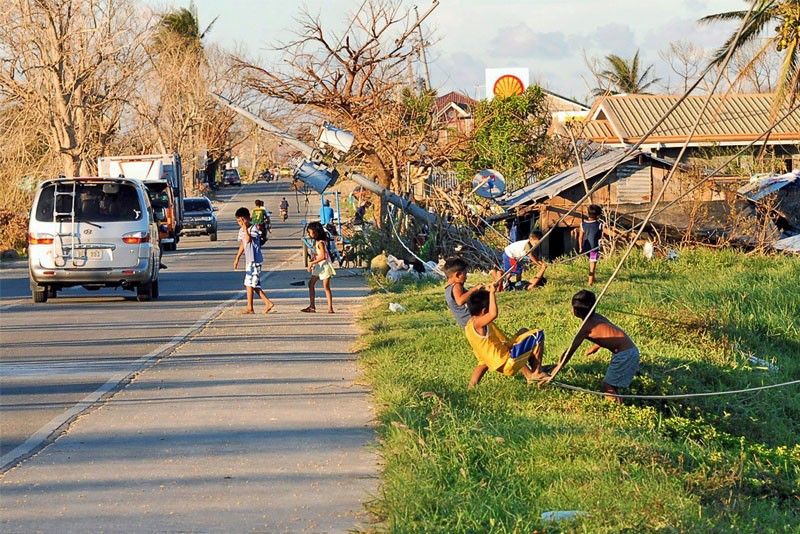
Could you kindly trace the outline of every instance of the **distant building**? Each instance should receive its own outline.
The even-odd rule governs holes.
[[[776,119],[790,111],[786,104],[777,114],[772,112],[773,94],[725,94],[712,96],[708,107],[688,145],[683,161],[701,156],[711,147],[743,147],[755,141],[754,148],[745,153],[749,155],[757,153],[764,144],[771,146],[776,156],[785,159],[787,170],[800,167],[800,110],[795,110],[768,135],[757,141]],[[641,141],[647,133],[681,98],[674,95],[635,95],[601,96],[594,103],[585,120],[573,127],[577,137],[612,147],[629,147]],[[661,157],[676,158],[688,136],[707,99],[706,95],[688,96],[645,140],[640,148]],[[564,127],[561,123],[555,133],[564,133]]]
[[[568,121],[577,120],[584,120],[588,115],[591,109],[590,107],[577,101],[557,94],[543,88],[543,90],[551,115],[551,130],[558,125]]]
[[[433,109],[435,121],[439,124],[440,134],[440,140],[447,141],[450,132],[454,131],[460,134],[470,134],[474,128],[473,110],[477,101],[456,91],[452,91],[440,97],[436,98]]]

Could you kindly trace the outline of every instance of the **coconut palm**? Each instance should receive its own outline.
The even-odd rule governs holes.
[[[744,26],[740,38],[736,40],[736,34],[731,35],[717,51],[713,61],[718,64],[722,62],[730,50],[736,51],[768,33],[770,24],[774,24],[774,34],[768,34],[765,44],[759,48],[751,64],[769,51],[772,46],[783,55],[776,87],[776,105],[780,105],[786,98],[793,102],[800,90],[800,0],[756,0],[751,14],[748,10],[727,12],[710,15],[699,20],[703,23],[711,23],[720,21],[745,20],[749,12],[749,19]]]
[[[594,88],[593,95],[598,96],[608,93],[615,94],[650,94],[647,90],[661,79],[653,77],[653,65],[648,66],[640,75],[639,49],[637,50],[630,62],[619,56],[612,54],[605,57],[608,68],[597,74],[598,80],[604,87]]]
[[[207,27],[202,32],[200,31],[199,20],[196,5],[191,1],[188,8],[178,8],[166,13],[161,16],[158,26],[158,30],[156,34],[156,40],[157,44],[166,41],[165,34],[169,34],[183,39],[186,45],[198,49],[202,48],[201,42],[210,30],[216,21],[218,17],[215,17]]]

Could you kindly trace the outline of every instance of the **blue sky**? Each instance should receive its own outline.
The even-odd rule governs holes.
[[[485,0],[441,0],[440,4],[426,22],[424,29],[433,36],[435,42],[429,50],[433,85],[442,93],[454,89],[479,97],[483,96],[484,69],[488,67],[529,67],[531,79],[558,93],[587,101],[591,83],[583,55],[600,57],[613,53],[630,58],[638,47],[646,64],[655,63],[658,76],[666,79],[670,71],[659,59],[658,51],[666,48],[670,41],[687,40],[706,48],[716,48],[733,29],[728,25],[699,26],[696,22],[702,16],[723,11],[747,9],[747,3],[742,0],[507,0],[500,2]],[[288,0],[195,0],[201,21],[206,23],[216,16],[220,17],[207,38],[227,48],[240,47],[266,64],[278,62],[280,57],[270,50],[270,44],[288,39],[297,25],[294,19],[303,5],[329,22],[330,30],[339,35],[345,30],[352,15],[361,4],[361,0],[310,0],[303,2]],[[430,0],[418,0],[416,4],[422,12],[430,5]],[[188,5],[188,1],[174,4]]]

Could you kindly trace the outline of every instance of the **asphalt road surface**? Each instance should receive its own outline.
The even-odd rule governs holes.
[[[90,291],[80,288],[70,288],[59,293],[58,297],[43,304],[33,304],[30,298],[29,284],[26,265],[0,270],[0,354],[0,453],[6,465],[13,458],[6,456],[51,421],[71,417],[70,410],[109,381],[142,365],[141,358],[172,342],[176,336],[185,336],[190,328],[210,310],[236,295],[241,288],[241,276],[230,269],[229,262],[219,261],[231,256],[231,249],[236,246],[235,221],[231,219],[234,209],[227,202],[243,190],[222,190],[219,216],[221,231],[219,242],[212,243],[205,237],[184,238],[175,253],[165,253],[163,261],[169,268],[160,274],[161,297],[156,301],[141,303],[136,301],[134,292],[109,289]]]
[[[159,301],[139,304],[131,293],[70,289],[44,304],[31,304],[25,265],[0,268],[0,529],[4,532],[171,531],[347,532],[370,520],[362,505],[376,490],[377,461],[369,445],[374,438],[369,392],[357,382],[358,368],[351,348],[358,336],[355,320],[367,287],[359,274],[341,269],[333,283],[336,315],[325,313],[324,296],[315,315],[299,312],[308,302],[300,245],[301,218],[316,218],[318,196],[297,207],[285,181],[225,189],[219,196],[219,242],[200,237],[182,239],[177,252],[164,256],[169,269],[161,272]],[[241,315],[243,271],[231,268],[237,244],[234,210],[261,197],[275,214],[284,194],[292,204],[289,222],[276,221],[265,249],[265,273],[261,281],[277,308],[270,314]]]

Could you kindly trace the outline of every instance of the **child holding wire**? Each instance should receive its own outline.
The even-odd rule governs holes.
[[[535,251],[542,239],[542,234],[538,231],[534,231],[529,234],[528,239],[517,241],[510,244],[505,248],[502,256],[503,262],[503,274],[496,273],[493,277],[496,283],[500,281],[500,287],[504,287],[506,282],[512,275],[516,276],[517,284],[521,281],[523,266],[523,261],[527,260],[538,267],[536,274],[529,284],[527,289],[531,290],[544,284],[546,281],[544,274],[547,268],[547,264],[539,258]]]

